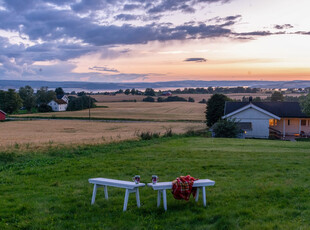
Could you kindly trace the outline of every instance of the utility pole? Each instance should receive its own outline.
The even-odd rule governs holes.
[[[89,94],[89,102],[88,100],[89,104],[88,102],[89,106],[89,120],[91,120],[90,108],[90,104],[91,98],[90,97],[91,91]]]

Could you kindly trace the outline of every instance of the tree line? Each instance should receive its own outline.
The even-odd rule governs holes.
[[[0,109],[9,114],[17,112],[22,108],[28,112],[51,112],[52,108],[47,104],[50,102],[57,99],[57,97],[63,97],[65,94],[64,90],[60,87],[59,87],[54,90],[49,90],[48,87],[42,87],[35,93],[33,88],[27,85],[27,86],[19,88],[18,92],[14,89],[8,89],[8,91],[0,90]],[[78,110],[95,107],[95,99],[89,97],[84,92],[75,97],[69,97],[69,101],[68,105],[67,110],[71,111]]]

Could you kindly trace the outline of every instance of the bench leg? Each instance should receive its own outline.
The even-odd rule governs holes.
[[[196,193],[195,201],[198,202],[199,196],[199,188],[198,186]]]
[[[130,190],[126,189],[124,201],[123,211],[126,211],[127,209],[128,200],[129,196],[129,191]]]
[[[109,186],[104,186],[105,199],[108,200],[108,190],[107,187]]]
[[[203,202],[204,207],[206,207],[206,194],[205,187],[202,187],[202,190]]]
[[[159,190],[158,189],[157,203],[157,207],[160,207],[161,199],[161,192],[163,191]]]
[[[95,200],[97,189],[97,184],[94,184],[93,192],[92,197],[91,204],[92,206],[95,202]]]
[[[139,192],[139,188],[136,188],[136,195],[137,207],[140,208],[140,201]]]
[[[163,203],[165,211],[167,211],[167,202],[166,195],[166,191],[164,188],[163,193]]]

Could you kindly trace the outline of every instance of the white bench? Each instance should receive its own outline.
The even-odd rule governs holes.
[[[168,189],[172,189],[172,182],[159,182],[155,184],[151,183],[146,184],[148,185],[148,186],[153,188],[153,190],[157,190],[158,191],[157,202],[157,207],[159,207],[161,202],[161,193],[163,196],[163,203],[165,211],[167,210],[167,205],[166,190]],[[201,180],[194,181],[193,187],[196,187],[197,189],[196,198],[196,202],[198,202],[199,192],[200,189],[202,189],[203,203],[206,208],[206,196],[205,187],[208,186],[214,186],[215,182],[211,180],[207,179],[199,179]]]
[[[107,188],[108,186],[120,188],[124,188],[126,189],[124,202],[123,211],[126,211],[127,209],[128,200],[130,192],[131,193],[136,193],[136,199],[138,208],[140,208],[140,206],[139,187],[144,187],[145,185],[146,184],[142,183],[137,184],[134,182],[110,179],[102,178],[91,178],[90,180],[89,178],[89,183],[95,184],[94,185],[92,197],[91,204],[95,204],[95,199],[98,187],[104,187],[105,199],[108,199],[108,190]]]

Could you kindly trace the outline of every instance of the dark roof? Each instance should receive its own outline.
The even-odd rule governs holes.
[[[59,99],[55,99],[54,101],[58,104],[67,104],[67,102],[63,101],[65,100]]]
[[[297,102],[250,102],[254,105],[277,116],[279,117],[288,118],[308,118],[310,117],[303,113],[299,103]],[[249,102],[227,102],[226,101],[224,114],[226,115],[231,113],[251,103]]]
[[[1,110],[0,109],[0,113],[3,113],[5,115],[7,114],[3,111]]]

